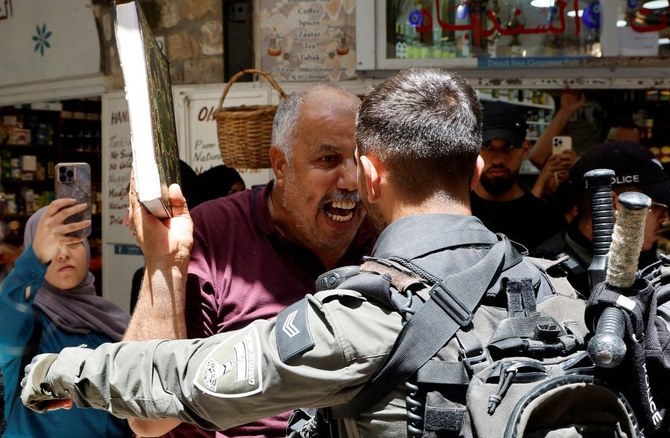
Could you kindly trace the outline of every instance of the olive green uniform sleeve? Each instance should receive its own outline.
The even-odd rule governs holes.
[[[64,349],[47,374],[56,394],[69,394],[78,406],[105,409],[117,416],[151,418],[175,417],[211,429],[224,429],[298,407],[322,407],[336,405],[350,400],[383,362],[390,350],[401,327],[400,315],[368,301],[357,292],[334,290],[307,297],[295,306],[295,311],[276,321],[256,321],[243,329],[202,339],[163,341],[129,342],[106,344],[94,350],[79,348]],[[306,334],[310,336],[297,343],[292,340]],[[300,323],[301,311],[305,320]]]

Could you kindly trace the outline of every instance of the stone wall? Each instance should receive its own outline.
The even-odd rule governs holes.
[[[139,0],[156,37],[164,37],[173,85],[217,83],[223,82],[223,16],[221,0]],[[100,31],[102,70],[108,79],[109,90],[123,89],[123,82],[115,40],[113,20],[113,5],[109,2],[96,2],[94,9]]]

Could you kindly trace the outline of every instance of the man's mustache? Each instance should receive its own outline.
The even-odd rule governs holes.
[[[329,194],[326,198],[324,198],[321,203],[321,207],[328,203],[337,202],[349,202],[360,203],[361,199],[358,191],[340,191]]]

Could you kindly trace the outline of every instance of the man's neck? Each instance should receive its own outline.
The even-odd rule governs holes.
[[[423,215],[443,214],[472,216],[469,194],[469,189],[465,188],[457,195],[449,194],[437,191],[431,196],[418,202],[417,201],[409,202],[397,196],[389,196],[387,201],[381,204],[382,215],[389,224],[405,217]]]

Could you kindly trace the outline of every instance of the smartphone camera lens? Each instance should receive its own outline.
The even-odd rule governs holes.
[[[60,168],[59,169],[59,182],[64,183],[68,183],[73,181],[74,177],[74,169],[67,167],[62,167]]]

